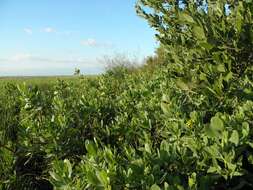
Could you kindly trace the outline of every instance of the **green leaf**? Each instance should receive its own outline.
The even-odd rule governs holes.
[[[85,144],[86,149],[91,156],[95,156],[97,152],[97,150],[94,143],[88,140],[87,141],[86,139]]]
[[[229,140],[229,141],[233,143],[237,146],[239,143],[239,135],[237,131],[235,130],[233,130],[232,134]]]
[[[86,174],[88,182],[89,183],[96,186],[100,184],[101,184],[99,180],[96,175],[92,172],[91,171],[87,171],[87,174]]]
[[[247,122],[243,122],[242,125],[242,130],[243,138],[247,137],[249,134],[249,124]]]
[[[105,160],[109,163],[114,163],[115,160],[114,160],[112,151],[108,148],[105,148],[104,153],[105,151],[105,156],[104,154]]]
[[[202,40],[199,44],[200,46],[208,50],[211,50],[214,46],[207,42],[203,41]]]
[[[169,190],[169,185],[166,181],[164,184],[164,190]]]
[[[220,132],[224,130],[224,126],[223,122],[219,117],[215,116],[216,117],[212,117],[211,120],[210,126],[213,131],[215,131]]]
[[[220,72],[226,72],[226,69],[224,64],[220,64],[216,66],[217,71]]]
[[[145,143],[145,151],[150,154],[151,154],[151,149],[149,144]]]
[[[188,184],[191,189],[196,185],[196,173],[193,173],[188,179]]]
[[[199,76],[199,79],[202,81],[208,81],[207,77],[205,73],[201,72]]]
[[[249,155],[248,160],[251,165],[253,165],[253,155]]]
[[[188,14],[181,12],[179,14],[179,21],[184,22],[191,24],[194,24],[195,22],[193,18]]]
[[[170,112],[171,106],[170,108],[171,104],[171,103],[168,96],[164,95],[163,95],[162,99],[161,106],[162,111],[166,114],[169,114]]]
[[[162,102],[169,104],[170,103],[170,99],[167,95],[163,94],[162,98]]]
[[[205,40],[206,38],[205,33],[202,27],[198,26],[194,26],[192,30],[193,33],[196,38],[200,40]]]
[[[106,172],[105,171],[101,171],[100,173],[99,171],[98,177],[101,182],[104,186],[107,186],[109,183],[109,179]]]
[[[60,176],[56,173],[51,171],[49,171],[50,176],[56,181],[61,181],[61,180]]]
[[[68,171],[68,177],[71,178],[72,172],[72,166],[69,160],[65,159],[64,162],[66,164]]]
[[[208,152],[211,157],[216,158],[220,158],[220,156],[219,147],[217,145],[213,145],[211,146],[205,147],[205,151]]]
[[[160,150],[169,151],[169,143],[165,140],[163,140],[160,145]]]
[[[231,80],[233,78],[233,74],[234,73],[230,72],[223,78],[226,82],[230,82],[228,81]]]
[[[178,80],[177,79],[176,84],[180,89],[187,91],[189,90],[189,86],[184,82],[182,80]]]
[[[212,58],[216,63],[220,64],[222,61],[220,57],[220,52],[215,52],[214,54],[213,52]]]
[[[251,142],[247,142],[248,145],[252,148],[253,148],[253,143]]]
[[[154,184],[153,184],[150,189],[151,190],[160,190],[160,187],[158,185]]]
[[[190,113],[190,117],[192,121],[197,121],[198,117],[198,113],[195,111],[193,111]]]
[[[216,167],[212,167],[214,166],[210,167],[209,168],[207,171],[207,173],[216,173],[217,171]]]
[[[237,32],[241,32],[243,20],[243,16],[241,15],[240,11],[237,11],[236,20],[236,28]],[[241,3],[243,2],[240,2],[239,5],[242,6]]]

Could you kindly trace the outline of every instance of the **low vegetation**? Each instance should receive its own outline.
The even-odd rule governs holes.
[[[60,189],[64,190],[103,189],[109,190],[128,189],[175,190],[200,189],[253,189],[253,61],[252,57],[253,47],[253,4],[252,0],[242,1],[227,1],[219,0],[214,2],[198,1],[197,2],[140,0],[136,6],[138,13],[149,21],[150,25],[157,30],[157,37],[161,44],[156,57],[148,59],[147,63],[142,69],[122,66],[112,67],[104,74],[96,78],[82,77],[75,81],[59,80],[42,90],[39,85],[6,84],[0,99],[0,189]]]

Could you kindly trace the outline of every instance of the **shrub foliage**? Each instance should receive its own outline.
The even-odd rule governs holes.
[[[132,72],[122,69],[93,78],[81,77],[79,81],[69,82],[60,80],[43,91],[38,85],[6,85],[0,99],[0,189],[60,189],[64,190],[103,189],[109,190],[128,189],[175,190],[200,189],[253,189],[253,93],[252,36],[253,2],[249,0],[245,1],[181,1],[159,0],[139,0],[136,5],[138,13],[149,21],[150,25],[158,31],[157,37],[163,47],[164,63],[150,72]]]

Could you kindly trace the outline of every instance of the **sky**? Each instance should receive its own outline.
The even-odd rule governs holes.
[[[103,72],[105,66],[104,57],[113,57],[119,54],[127,56],[131,59],[141,60],[148,55],[152,55],[157,44],[154,37],[154,30],[152,30],[144,19],[137,16],[134,7],[136,0],[0,0],[0,76],[57,75],[69,75],[74,73],[75,68],[79,68],[83,74],[95,74]]]

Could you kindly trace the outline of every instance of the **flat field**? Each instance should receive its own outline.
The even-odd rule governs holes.
[[[72,81],[77,79],[77,77],[73,76],[25,76],[23,77],[0,77],[0,86],[2,86],[8,83],[16,84],[20,84],[25,83],[29,85],[36,84],[36,85],[40,85],[54,83],[58,80],[63,80]]]

